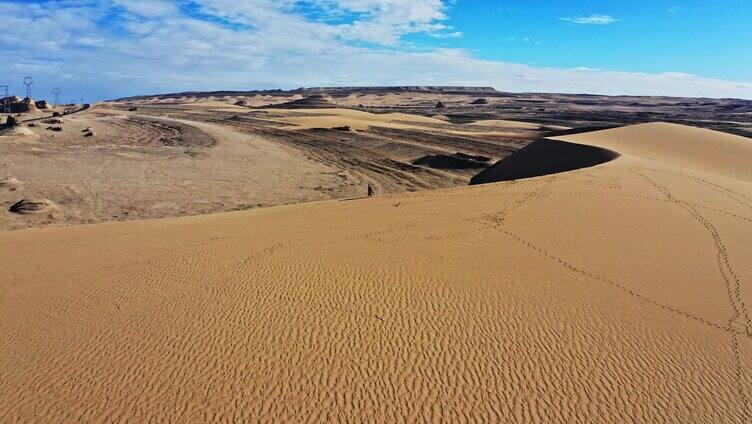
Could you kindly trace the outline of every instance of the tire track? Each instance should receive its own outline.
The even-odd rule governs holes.
[[[86,176],[81,173],[78,168],[72,165],[72,159],[66,154],[61,155],[51,155],[50,159],[59,165],[64,169],[68,171],[70,175],[74,176],[83,192],[83,199],[90,204],[88,211],[81,210],[82,216],[85,212],[87,219],[94,221],[97,213],[102,207],[102,197],[94,188],[86,177]]]

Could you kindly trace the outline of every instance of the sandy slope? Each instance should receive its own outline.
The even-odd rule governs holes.
[[[704,129],[668,123],[657,122],[588,133],[557,137],[557,140],[569,141],[603,147],[625,153],[692,169],[699,170],[752,182],[752,142],[747,138]]]
[[[546,125],[538,123],[506,120],[492,119],[494,120],[482,120],[473,122],[473,125],[477,125],[491,127],[497,127],[513,129],[518,129],[535,130],[544,129],[548,131],[561,130],[569,129],[569,127],[550,125]]]
[[[752,345],[749,307],[752,303],[752,184],[710,172],[714,160],[709,154],[699,170],[688,169],[683,154],[654,160],[623,153],[618,159],[595,167],[521,181],[348,201],[332,201],[206,216],[0,233],[0,256],[3,260],[0,294],[0,421],[129,421],[428,422],[744,422],[750,420]],[[607,133],[576,136],[576,141],[621,148],[645,132],[639,127],[622,129],[618,141]],[[703,137],[718,151],[736,145],[722,135],[703,132]],[[677,133],[696,134],[694,129],[677,128]]]
[[[112,103],[95,105],[84,112],[28,123],[34,127],[22,127],[30,136],[0,130],[0,231],[38,226],[87,224],[99,222],[173,217],[364,195],[369,184],[378,194],[464,186],[476,171],[464,169],[435,169],[430,166],[412,166],[415,161],[428,155],[461,153],[485,156],[497,160],[506,157],[539,135],[539,130],[516,130],[503,138],[491,127],[456,124],[409,114],[376,114],[350,110],[251,109],[217,101],[190,102],[186,97],[183,103],[163,100],[136,106]],[[21,200],[51,201],[55,208],[22,215],[9,210]],[[353,118],[361,131],[342,131],[315,129],[347,125]],[[10,187],[2,182],[12,178],[21,182]],[[305,125],[297,126],[283,120],[298,119]],[[61,131],[52,131],[53,122]]]
[[[283,115],[275,120],[293,125],[298,129],[328,128],[348,126],[354,130],[364,131],[373,126],[378,127],[397,129],[423,129],[440,128],[444,132],[459,135],[478,135],[479,131],[470,131],[472,126],[465,126],[468,130],[456,129],[464,126],[453,126],[440,119],[412,114],[398,113],[374,113],[357,110],[341,108],[322,108],[318,109],[295,109],[291,110],[277,109],[267,109],[269,113]],[[566,127],[552,127],[534,123],[498,120],[476,122],[472,125],[480,124],[484,136],[508,137],[520,136],[519,130],[527,130],[536,136],[540,133],[536,131],[544,127],[548,130]],[[490,131],[488,127],[501,129],[503,131]],[[285,114],[292,114],[292,117],[284,117]]]
[[[366,130],[370,126],[375,125],[393,128],[415,128],[425,123],[445,126],[446,122],[433,118],[399,113],[377,114],[349,109],[324,108],[322,109],[296,109],[292,111],[281,109],[268,109],[268,113],[285,114],[294,114],[294,117],[282,117],[279,121],[292,124],[301,129],[322,128],[328,128],[347,125],[356,130]]]
[[[43,128],[49,125],[43,122],[32,128],[36,137],[0,137],[0,231],[40,225],[66,225],[128,219],[158,218],[327,199],[336,196],[348,197],[362,191],[364,187],[347,186],[337,170],[306,158],[304,154],[260,137],[215,124],[168,118],[157,118],[133,113],[96,108],[88,112],[64,117],[60,132],[54,133]],[[58,206],[52,213],[19,216],[8,211],[9,206],[24,198],[48,199]],[[23,183],[10,190],[1,184],[10,177]],[[95,136],[85,138],[83,128],[93,128]]]

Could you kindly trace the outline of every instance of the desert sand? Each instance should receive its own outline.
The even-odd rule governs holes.
[[[750,417],[752,338],[749,307],[752,303],[752,184],[749,179],[749,140],[689,127],[655,124],[567,136],[563,142],[615,151],[612,160],[590,167],[513,181],[353,200],[334,200],[210,215],[0,232],[0,382],[0,422],[227,421],[272,422],[748,422]]]
[[[466,185],[477,170],[416,165],[422,158],[457,153],[486,156],[490,163],[507,156],[545,132],[530,124],[533,129],[517,129],[518,123],[490,126],[454,124],[433,118],[403,113],[382,114],[350,109],[255,109],[234,105],[235,97],[227,101],[209,100],[174,102],[151,99],[135,107],[106,102],[72,115],[54,118],[37,114],[18,118],[27,126],[0,131],[0,231],[43,226],[55,226],[193,215],[322,200],[361,197],[369,185],[379,194],[383,194]],[[30,214],[12,213],[10,207],[23,199],[53,203],[56,207]],[[5,187],[1,181],[15,179],[21,183]]]
[[[686,126],[658,122],[575,135],[552,137],[555,139],[605,148],[656,161],[666,162],[681,167],[733,178],[752,183],[752,167],[750,163],[752,156],[752,143],[749,138]]]
[[[199,214],[349,196],[355,192],[334,168],[310,160],[295,150],[252,134],[243,133],[211,123],[170,118],[152,117],[100,108],[74,115],[62,117],[57,124],[49,124],[49,119],[34,122],[36,127],[21,127],[32,136],[0,136],[0,181],[12,178],[20,182],[12,187],[0,187],[0,230],[49,225],[64,225]],[[21,215],[9,212],[8,207],[21,199],[47,199],[56,204],[56,208],[48,213]],[[55,133],[45,128],[52,125],[63,128]],[[330,189],[332,194],[321,192],[325,188]],[[92,136],[85,136],[92,129]]]

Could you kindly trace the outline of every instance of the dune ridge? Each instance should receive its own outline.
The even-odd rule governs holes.
[[[562,131],[567,134],[549,136],[534,142],[483,171],[471,179],[470,185],[513,180],[553,174],[598,165],[615,159],[624,153],[655,161],[665,162],[680,167],[693,169],[752,182],[752,167],[747,166],[752,155],[752,142],[748,138],[700,128],[662,122],[655,122],[593,131]]]
[[[752,144],[748,138],[700,128],[662,122],[654,122],[585,133],[554,137],[552,139],[578,143],[615,150],[648,159],[666,162],[672,165],[752,182],[752,166],[749,166],[749,160],[752,156]]]
[[[672,155],[657,146],[663,139],[646,137],[649,125],[571,136],[537,145],[546,149],[576,143],[620,153],[618,158],[594,166],[516,181],[345,201],[329,201],[212,215],[0,233],[0,258],[7,258],[0,272],[0,421],[74,422],[78,421],[439,422],[749,422],[752,384],[752,326],[749,308],[752,303],[752,187],[743,168],[724,170],[710,153],[697,160],[686,151]],[[718,155],[746,154],[746,148],[721,134],[659,124],[667,143],[686,147],[694,136],[722,151]]]

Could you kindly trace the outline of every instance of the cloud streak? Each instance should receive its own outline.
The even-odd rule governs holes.
[[[575,24],[582,25],[604,25],[613,24],[619,20],[609,15],[597,14],[587,16],[581,17],[563,17],[559,18],[560,20]]]

